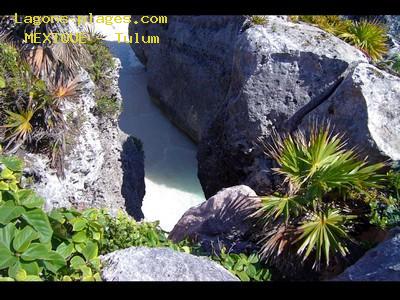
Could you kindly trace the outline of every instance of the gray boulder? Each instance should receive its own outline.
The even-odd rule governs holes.
[[[167,115],[175,125],[184,131],[195,141],[199,141],[203,129],[215,115],[216,110],[225,97],[230,84],[233,52],[237,37],[246,19],[244,16],[168,16],[168,25],[140,25],[130,24],[129,31],[131,35],[136,32],[142,35],[156,35],[160,37],[160,44],[132,44],[133,49],[140,60],[147,67],[148,77],[148,90],[151,97]]]
[[[106,281],[239,281],[236,277],[220,265],[205,257],[199,257],[165,248],[132,247],[122,250],[116,251],[100,257],[103,265],[101,272],[102,279]]]
[[[236,44],[231,84],[224,106],[218,113],[200,142],[198,155],[199,167],[198,175],[207,197],[216,193],[220,188],[240,184],[248,185],[259,194],[269,193],[274,186],[274,179],[271,173],[272,161],[265,156],[259,142],[259,138],[268,138],[274,129],[280,131],[296,129],[302,118],[329,97],[341,82],[353,65],[368,61],[361,52],[332,35],[312,26],[288,22],[279,18],[269,17],[268,25],[251,27],[241,34]]]
[[[334,279],[334,281],[400,281],[400,226],[391,230],[387,239],[387,240],[381,243],[376,247],[370,250],[360,259],[353,265],[348,268],[341,274]]]
[[[374,162],[382,161],[388,158],[395,160],[400,160],[400,78],[389,74],[380,70],[373,66],[362,62],[353,69],[330,97],[306,116],[299,127],[305,129],[316,119],[327,119],[335,126],[335,130],[346,133],[349,147],[355,147],[364,156],[368,156],[369,161]]]
[[[252,224],[246,222],[245,217],[260,206],[260,199],[252,189],[245,185],[241,185],[224,189],[206,201],[199,205],[188,210],[178,222],[170,233],[169,238],[175,242],[179,242],[185,239],[201,244],[203,249],[209,253],[214,250],[218,251],[223,244],[232,251],[242,252],[247,249],[248,250],[254,247],[246,238]]]

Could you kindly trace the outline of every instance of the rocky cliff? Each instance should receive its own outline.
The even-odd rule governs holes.
[[[55,170],[49,167],[49,158],[43,155],[28,153],[24,158],[27,164],[25,176],[32,179],[34,189],[46,199],[45,209],[49,211],[54,208],[74,206],[81,209],[94,207],[109,209],[112,213],[122,208],[137,219],[143,218],[141,207],[145,191],[144,176],[144,155],[140,143],[134,137],[130,137],[119,129],[117,120],[107,117],[103,118],[98,116],[94,113],[95,101],[95,85],[85,70],[81,70],[81,76],[86,82],[78,101],[70,102],[65,106],[63,113],[67,117],[69,124],[65,172],[65,178],[58,177]],[[118,73],[120,65],[118,60],[116,60],[117,67],[110,71],[111,85],[117,100],[122,101],[118,86]]]
[[[271,170],[273,163],[264,153],[259,140],[268,140],[275,129],[281,132],[307,128],[315,119],[328,120],[348,137],[350,145],[358,145],[362,155],[368,155],[371,160],[400,160],[400,97],[400,79],[370,65],[367,57],[360,51],[332,35],[311,25],[292,23],[284,17],[269,16],[265,25],[255,25],[243,16],[222,17],[218,16],[175,16],[169,18],[169,24],[162,26],[139,26],[131,29],[149,35],[160,35],[161,45],[133,45],[134,51],[146,65],[149,73],[148,89],[154,99],[173,121],[199,143],[198,161],[200,181],[207,197],[214,195],[222,188],[242,184],[248,185],[259,194],[268,193],[275,185],[275,179]]]

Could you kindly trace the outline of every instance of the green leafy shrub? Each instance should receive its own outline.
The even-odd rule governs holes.
[[[121,107],[119,101],[115,98],[111,98],[104,96],[96,100],[96,111],[99,115],[104,116],[115,116],[120,113]]]
[[[88,209],[81,212],[74,209],[60,208],[47,213],[42,210],[44,200],[33,191],[22,187],[20,183],[24,166],[23,162],[17,157],[0,155],[0,281],[40,281],[44,280],[55,281],[101,281],[100,273],[101,265],[98,255],[104,254],[134,246],[163,247],[196,255],[204,255],[198,245],[191,244],[185,240],[179,243],[175,243],[168,239],[167,233],[160,228],[158,222],[137,222],[125,213],[121,212],[115,217],[105,210],[99,209]],[[270,272],[260,264],[258,255],[228,254],[223,250],[220,255],[210,256],[216,261],[236,275],[242,280],[270,280]]]
[[[91,76],[92,80],[97,84],[101,83],[101,82],[106,76],[109,71],[115,67],[114,59],[105,43],[101,39],[95,38],[90,43],[86,44],[87,49],[91,57],[91,61],[87,67],[88,71]]]
[[[294,22],[302,21],[303,22],[316,25],[322,29],[326,31],[335,35],[338,35],[346,31],[348,27],[352,22],[349,20],[345,20],[340,17],[336,15],[301,15],[297,16],[290,16],[290,19]]]
[[[251,22],[256,25],[263,25],[267,24],[268,20],[266,16],[257,15],[253,15],[252,17],[251,15]]]
[[[303,262],[312,256],[313,268],[320,269],[325,259],[325,266],[329,265],[332,257],[338,255],[344,256],[349,253],[346,244],[350,239],[349,233],[353,225],[356,214],[352,209],[352,202],[347,199],[350,191],[355,190],[359,193],[367,194],[370,188],[381,188],[384,176],[377,173],[385,165],[381,163],[370,165],[364,160],[359,160],[354,150],[345,150],[346,143],[342,141],[342,136],[332,134],[328,125],[318,130],[316,124],[311,130],[309,139],[300,131],[283,137],[275,135],[273,144],[267,145],[267,152],[280,166],[274,170],[284,178],[287,187],[287,194],[282,196],[267,196],[262,198],[262,207],[252,216],[261,221],[263,225],[259,238],[262,245],[261,252],[263,257],[272,262],[296,249],[297,256],[301,257]]]
[[[212,259],[218,262],[225,268],[236,276],[242,281],[271,281],[271,275],[268,269],[263,266],[260,262],[260,257],[256,254],[252,254],[249,256],[243,253],[238,254],[232,253],[227,253],[225,248],[222,248],[219,255],[213,255]]]
[[[373,61],[377,61],[388,51],[387,44],[387,29],[383,25],[376,22],[369,22],[365,20],[359,22],[355,22],[348,26],[346,31],[338,36],[350,44],[358,48],[368,55]]]
[[[385,187],[385,194],[373,198],[369,203],[371,211],[369,216],[370,220],[370,223],[379,227],[382,229],[389,229],[398,225],[400,225],[400,173],[392,170],[387,175],[387,183]]]
[[[66,209],[54,211],[48,215],[41,209],[45,201],[32,190],[21,188],[20,183],[23,166],[22,161],[15,157],[1,155],[0,161],[0,279],[23,281],[28,280],[101,280],[99,275],[100,263],[98,256],[98,250],[103,228],[98,221],[98,216],[95,211],[88,210],[82,213]]]
[[[324,30],[333,34],[364,52],[367,55],[375,62],[381,59],[388,49],[387,46],[387,28],[383,25],[376,21],[371,21],[363,20],[359,22],[344,19],[339,16],[333,15],[304,15],[302,16],[291,16],[290,19],[294,22],[300,21],[315,25]]]
[[[126,214],[120,211],[117,216],[114,217],[106,213],[104,214],[105,220],[105,227],[102,242],[101,254],[109,253],[118,250],[135,246],[158,247],[168,247],[178,251],[182,251],[190,254],[193,250],[191,246],[186,241],[176,244],[169,240],[166,232],[161,229],[158,222],[137,222]]]
[[[18,280],[41,280],[40,275],[50,273],[55,274],[64,263],[63,259],[57,252],[53,250],[51,244],[52,230],[47,215],[42,211],[43,199],[37,196],[33,191],[19,188],[19,182],[23,165],[17,158],[1,156],[0,161],[1,174],[0,177],[1,194],[0,203],[0,275]]]

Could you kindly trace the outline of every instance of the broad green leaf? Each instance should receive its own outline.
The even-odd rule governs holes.
[[[78,256],[74,256],[70,261],[70,263],[71,267],[77,270],[79,270],[81,267],[86,265],[86,264],[84,260],[81,256],[77,255]]]
[[[0,206],[0,224],[6,225],[12,221],[13,220],[21,216],[25,211],[23,207],[17,206],[10,207],[5,205],[4,204],[1,208]],[[7,200],[6,205],[8,201]]]
[[[65,222],[65,218],[63,214],[59,211],[58,210],[54,210],[52,211],[48,214],[48,216],[49,218],[54,220],[62,224]]]
[[[9,184],[5,182],[0,180],[0,191],[6,191],[10,190]]]
[[[22,270],[22,268],[21,264],[19,260],[17,260],[13,265],[9,267],[8,272],[8,276],[14,278],[16,278],[17,275],[20,270]]]
[[[7,180],[15,180],[16,178],[13,172],[8,168],[4,168],[0,173],[0,178]]]
[[[85,246],[85,244],[83,243],[79,243],[81,244],[75,244],[74,247],[77,252],[82,253]]]
[[[20,263],[21,267],[26,271],[28,275],[36,275],[38,276],[41,271],[41,269],[38,264],[37,262],[25,262],[21,260]]]
[[[87,261],[88,261],[98,256],[98,247],[97,243],[91,242],[93,241],[89,241],[86,246],[82,251],[82,253]]]
[[[81,266],[80,269],[82,272],[84,277],[92,276],[92,271],[88,266],[84,265],[85,266]]]
[[[24,281],[30,281],[34,282],[32,281],[36,281],[40,282],[43,281],[39,276],[33,275],[27,275]]]
[[[68,258],[74,251],[75,250],[74,247],[73,243],[62,242],[58,247],[57,246],[56,252],[60,254],[64,259]]]
[[[63,276],[62,282],[63,281],[71,282],[72,280],[73,279],[69,276]]]
[[[250,279],[248,275],[243,271],[239,272],[236,273],[238,277],[239,277],[241,281],[250,281]]]
[[[82,218],[75,218],[71,220],[70,221],[70,222],[73,226],[73,231],[81,231],[86,228],[87,224],[87,220],[86,220]]]
[[[40,208],[42,207],[44,203],[44,199],[38,196],[34,191],[30,190],[21,190],[16,193],[18,193],[19,201],[20,204],[27,208]]]
[[[13,278],[9,277],[4,277],[0,276],[0,282],[14,282],[15,280]]]
[[[21,269],[19,269],[15,277],[16,280],[19,281],[25,281],[27,278],[27,274],[25,270]]]
[[[82,243],[86,241],[87,240],[87,236],[85,232],[83,231],[81,231],[76,233],[72,236],[72,240],[77,243]]]
[[[98,232],[94,232],[93,235],[93,239],[97,241],[99,241],[101,238],[101,234]]]
[[[6,81],[4,77],[0,76],[0,89],[4,89],[7,85],[6,86]]]
[[[53,233],[53,231],[49,222],[47,215],[40,209],[34,209],[34,210],[23,212],[22,216],[26,222],[32,226],[38,233],[40,237],[40,240],[42,243],[46,243],[50,241]]]
[[[2,228],[0,228],[0,247],[1,245],[9,249],[11,249],[11,244],[12,240],[14,237],[16,229],[15,225],[12,223],[10,223],[8,224]]]
[[[20,257],[26,261],[32,261],[40,259],[42,260],[46,260],[49,256],[50,252],[47,247],[48,246],[38,243],[32,243],[29,247]]]
[[[11,267],[13,265],[18,261],[18,258],[15,256],[13,254],[9,249],[1,245],[0,246],[0,270]]]
[[[248,266],[247,267],[246,272],[250,278],[254,278],[252,277],[256,276],[257,272],[255,267],[253,266],[255,265],[250,265]]]
[[[97,274],[94,274],[93,279],[94,277],[95,281],[102,281],[101,277],[99,273],[95,273]]]
[[[13,156],[6,156],[0,155],[0,163],[4,164],[7,168],[15,172],[22,172],[24,165],[23,161],[17,157]]]
[[[13,249],[20,253],[24,252],[29,246],[31,242],[32,241],[39,238],[39,236],[37,232],[29,226],[27,226],[17,232],[13,241]]]
[[[53,272],[56,273],[58,270],[66,265],[66,261],[65,260],[60,254],[55,251],[50,251],[44,262],[47,267]],[[51,269],[47,266],[51,265]]]

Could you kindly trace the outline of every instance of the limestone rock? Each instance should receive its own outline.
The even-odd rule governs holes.
[[[370,250],[360,259],[356,263],[345,270],[344,272],[334,279],[334,281],[400,281],[400,228],[398,227],[391,230],[388,239],[381,243],[376,247]]]
[[[123,250],[116,251],[101,257],[103,267],[101,271],[102,279],[106,281],[239,281],[236,277],[220,265],[205,257],[198,257],[193,255],[175,251],[168,248],[131,247]]]
[[[361,52],[332,35],[312,26],[293,23],[277,18],[269,18],[268,26],[254,26],[242,33],[236,45],[231,83],[224,107],[219,112],[201,140],[198,153],[199,169],[199,178],[207,197],[216,193],[221,187],[239,184],[247,184],[259,194],[269,193],[274,185],[273,177],[271,173],[272,162],[264,154],[259,142],[259,138],[268,138],[274,128],[279,132],[295,129],[303,116],[328,98],[343,79],[350,66],[367,60]]]
[[[210,252],[213,250],[219,250],[220,246],[224,245],[232,251],[236,250],[240,252],[253,245],[246,240],[246,235],[253,225],[245,221],[245,217],[259,206],[260,200],[252,189],[245,185],[241,185],[224,189],[200,205],[192,208],[187,211],[178,222],[170,233],[169,238],[176,242],[182,241],[186,238],[194,242],[200,243],[205,251]]]
[[[148,74],[148,90],[151,97],[175,124],[189,135],[194,141],[199,141],[203,128],[207,126],[209,119],[214,117],[216,109],[225,97],[229,87],[232,64],[233,51],[236,39],[246,19],[244,16],[168,16],[168,24],[164,25],[152,24],[148,26],[131,24],[129,31],[131,35],[136,31],[141,35],[156,35],[160,37],[160,44],[131,44],[137,56],[146,67]]]
[[[368,156],[369,161],[374,162],[383,161],[389,158],[395,161],[400,160],[400,78],[389,74],[369,64],[363,63],[358,65],[348,75],[331,96],[304,118],[300,128],[306,129],[314,119],[328,119],[334,126],[336,131],[344,133],[348,141],[348,146],[356,148],[364,156]]]

